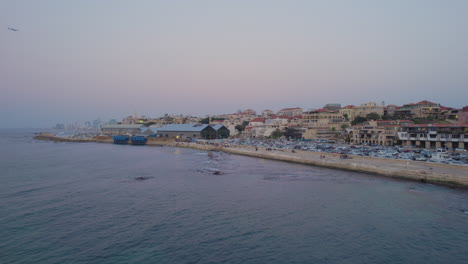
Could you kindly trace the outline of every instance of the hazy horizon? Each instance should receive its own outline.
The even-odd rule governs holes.
[[[468,105],[468,1],[407,0],[385,1],[366,0],[348,1],[215,1],[136,1],[112,0],[52,1],[12,0],[0,2],[0,111],[1,127],[50,127],[56,124],[125,117],[134,113],[154,117],[168,114],[189,114],[197,116],[235,112],[239,109],[276,110],[288,107],[319,108],[328,103],[359,104],[371,102],[401,105],[426,100],[457,108]],[[8,27],[20,29],[15,32]]]

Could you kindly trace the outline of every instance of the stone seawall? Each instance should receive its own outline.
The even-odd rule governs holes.
[[[297,163],[309,165],[369,173],[390,177],[451,186],[459,186],[468,187],[468,166],[414,161],[388,159],[384,158],[365,157],[348,155],[349,159],[341,159],[339,154],[335,154],[305,151],[293,151],[284,149],[269,151],[260,147],[257,151],[254,147],[248,146],[225,146],[205,145],[193,143],[179,143],[172,139],[164,138],[149,138],[146,145],[161,146],[169,146],[190,148],[205,151],[221,151],[229,153],[267,159]],[[112,137],[104,136],[97,137],[93,139],[63,138],[48,134],[40,134],[34,139],[64,142],[89,142],[112,143]]]
[[[207,145],[189,144],[185,143],[178,146],[181,147],[188,147],[201,150],[210,151],[221,151],[234,154],[303,164],[317,166],[361,172],[380,175],[388,177],[398,178],[451,186],[459,186],[468,187],[468,166],[403,160],[357,156],[349,155],[347,159],[341,159],[339,154],[323,153],[318,152],[302,151],[281,150],[267,151],[261,147],[257,152],[254,147],[242,146],[220,147]]]
[[[59,142],[82,142],[80,143],[87,142],[97,142],[96,138],[78,138],[58,137],[54,135],[56,134],[51,133],[40,133],[40,134],[34,137],[34,139],[41,140],[45,140]]]

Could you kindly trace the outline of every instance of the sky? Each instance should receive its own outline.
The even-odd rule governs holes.
[[[202,116],[235,112],[240,109],[277,110],[286,107],[319,108],[328,103],[355,104],[374,102],[399,105],[426,100],[453,107],[468,106],[468,1],[464,0],[322,0],[235,0],[162,1],[154,0],[67,0],[0,0],[0,127],[50,127],[58,123],[82,122],[96,119],[121,118],[134,114],[156,117],[166,113]],[[8,27],[18,28],[18,32],[10,31]]]

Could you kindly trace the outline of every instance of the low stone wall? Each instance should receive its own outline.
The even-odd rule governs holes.
[[[40,134],[34,137],[34,139],[43,140],[53,141],[58,142],[96,142],[96,139],[94,138],[78,138],[58,137],[54,135],[56,134],[51,133],[40,133]]]
[[[164,146],[172,145],[175,143],[175,139],[171,138],[153,137],[149,137],[148,136],[146,145]]]

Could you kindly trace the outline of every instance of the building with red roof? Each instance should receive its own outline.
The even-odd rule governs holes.
[[[396,110],[396,113],[402,116],[407,116],[415,118],[430,118],[437,119],[441,118],[441,111],[440,104],[439,104],[425,100],[424,100],[417,103],[412,103],[406,104]]]
[[[295,116],[302,115],[303,110],[301,109],[303,108],[296,107],[294,108],[285,108],[278,111],[277,115],[280,116],[287,116],[291,117]]]

